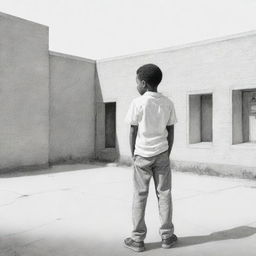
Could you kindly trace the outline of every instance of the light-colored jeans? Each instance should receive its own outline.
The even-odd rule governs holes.
[[[161,237],[166,238],[170,237],[174,231],[174,227],[172,221],[172,207],[171,184],[171,172],[168,151],[152,157],[144,157],[136,155],[134,159],[134,174],[133,178],[134,190],[132,210],[133,228],[132,235],[132,239],[138,242],[140,241],[144,241],[147,232],[147,228],[145,222],[145,211],[147,200],[149,188],[149,184],[152,176],[154,181],[156,194],[157,195],[160,220],[161,225],[159,231]]]

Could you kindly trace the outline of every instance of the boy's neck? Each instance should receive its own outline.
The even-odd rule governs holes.
[[[147,88],[147,91],[150,92],[158,92],[157,89],[158,88]]]

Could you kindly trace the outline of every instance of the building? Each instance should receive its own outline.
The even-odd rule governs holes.
[[[129,128],[124,122],[124,117],[133,98],[137,96],[135,80],[136,68],[146,63],[155,63],[163,70],[164,78],[158,89],[171,98],[175,104],[178,122],[175,128],[175,140],[172,155],[172,162],[175,168],[185,171],[191,170],[212,174],[224,174],[255,178],[256,172],[256,32],[252,32],[155,51],[96,61],[48,51],[48,27],[5,14],[0,13],[0,96],[1,100],[0,117],[1,128],[0,137],[0,169],[4,170],[20,167],[41,168],[53,163],[69,161],[82,161],[89,159],[117,160],[121,163],[130,163],[130,155],[128,139]]]

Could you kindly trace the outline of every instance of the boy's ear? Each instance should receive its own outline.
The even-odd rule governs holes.
[[[141,82],[144,88],[147,86],[146,82],[143,80]]]

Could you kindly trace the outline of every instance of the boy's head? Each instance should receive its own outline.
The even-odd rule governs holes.
[[[150,90],[151,91],[156,91],[157,88],[162,79],[162,72],[160,68],[154,64],[147,64],[142,66],[136,71],[137,75],[136,80],[138,85],[137,88],[140,94],[143,95],[146,91]]]

